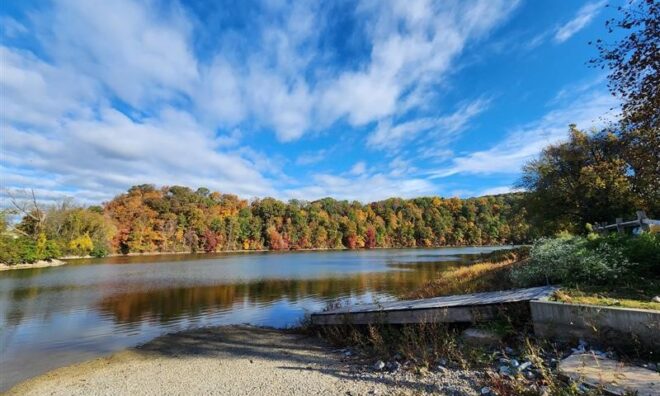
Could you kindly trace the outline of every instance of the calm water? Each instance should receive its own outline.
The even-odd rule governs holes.
[[[244,254],[190,255],[139,257],[123,257],[75,261],[63,267],[8,271],[0,272],[0,391],[22,380],[54,368],[90,359],[147,341],[161,334],[194,327],[243,323],[282,327],[296,324],[305,313],[322,309],[328,302],[340,299],[364,302],[390,299],[424,284],[442,271],[468,263],[479,253],[498,249],[493,247],[463,248]]]

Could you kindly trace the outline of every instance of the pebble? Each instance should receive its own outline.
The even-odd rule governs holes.
[[[499,373],[502,375],[510,375],[511,373],[511,371],[509,367],[504,365],[499,367]]]
[[[519,371],[523,371],[527,369],[531,366],[531,362],[523,362],[518,368]]]
[[[517,368],[521,365],[520,364],[516,359],[512,359],[511,362],[511,366],[515,368]]]
[[[506,347],[505,350],[506,354],[510,355],[514,353],[514,350],[511,348],[510,347]]]
[[[491,389],[488,387],[486,386],[480,389],[482,390],[480,391],[482,395],[489,395],[491,393]]]
[[[373,366],[374,370],[380,371],[381,370],[385,367],[385,363],[381,360],[378,360]]]
[[[401,363],[395,361],[393,362],[389,362],[387,363],[387,367],[388,371],[395,372],[399,371],[401,368]]]

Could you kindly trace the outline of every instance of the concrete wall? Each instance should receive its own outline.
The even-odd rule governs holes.
[[[640,346],[660,352],[660,311],[606,307],[545,301],[538,301],[530,301],[530,306],[535,332],[539,336],[567,341],[582,338],[605,343],[631,347]]]

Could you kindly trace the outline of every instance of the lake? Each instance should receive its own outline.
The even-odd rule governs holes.
[[[493,251],[499,247],[467,247],[430,249],[387,249],[347,251],[140,256],[76,260],[63,267],[17,270],[0,272],[0,392],[25,379],[55,368],[91,359],[148,341],[162,334],[197,327],[244,323],[278,327],[294,326],[307,313],[323,309],[328,303],[340,300],[355,302],[386,301],[421,286],[443,271],[470,263],[481,253]]]

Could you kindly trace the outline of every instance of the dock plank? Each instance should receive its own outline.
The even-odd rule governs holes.
[[[403,300],[372,304],[354,305],[312,314],[312,322],[321,325],[340,324],[349,322],[355,324],[364,324],[380,322],[387,323],[455,322],[468,322],[491,319],[498,312],[494,307],[499,305],[536,300],[550,295],[556,289],[553,285],[531,288],[447,296],[416,300]]]

